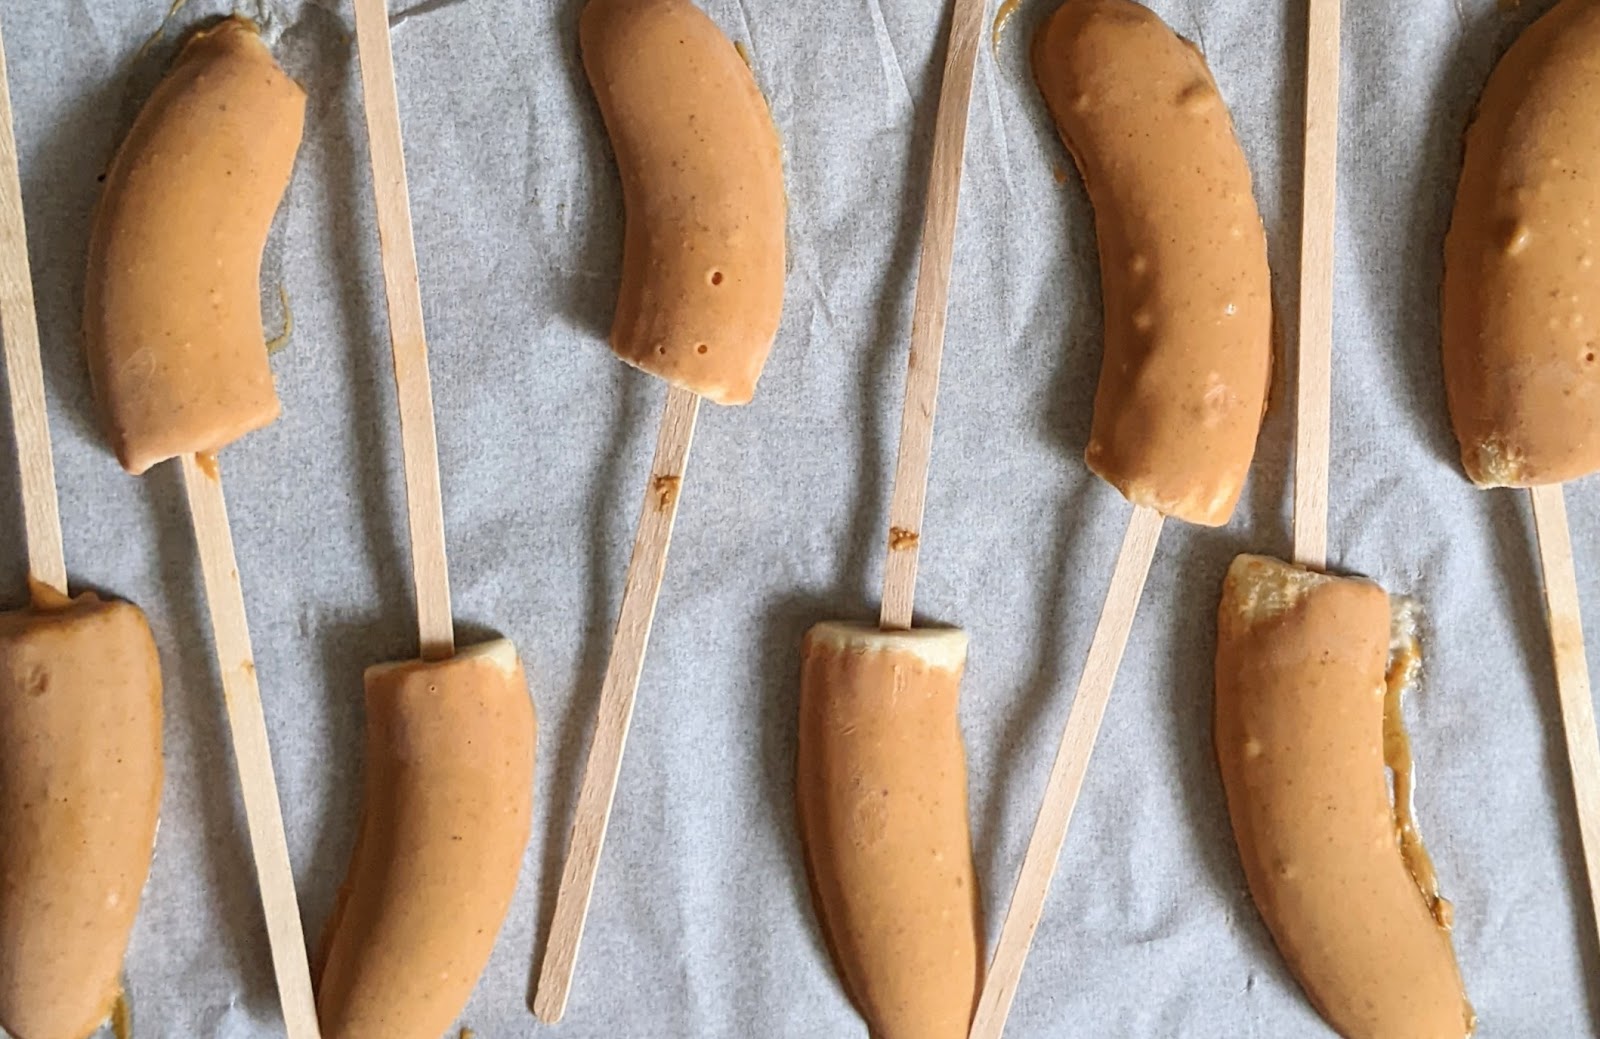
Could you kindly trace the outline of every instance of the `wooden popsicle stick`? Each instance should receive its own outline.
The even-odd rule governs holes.
[[[1339,103],[1341,0],[1310,0],[1304,154],[1296,444],[1293,523],[1294,562],[1316,569],[1324,569],[1327,561],[1329,462],[1335,230]]]
[[[1580,836],[1591,901],[1591,910],[1600,929],[1600,736],[1597,732],[1574,561],[1562,486],[1558,484],[1530,489],[1539,549],[1559,698],[1580,831]]]
[[[17,153],[3,39],[0,39],[0,326],[21,480],[21,493],[30,579],[63,599],[69,595],[48,421],[37,319],[30,268]],[[38,594],[34,605],[45,605]]]
[[[889,534],[880,622],[883,629],[910,629],[913,618],[913,605],[947,311],[972,82],[982,33],[985,0],[955,0],[936,121],[913,314],[908,369],[897,461],[889,517]]]
[[[436,433],[418,269],[414,242],[386,0],[354,0],[356,35],[373,176],[382,263],[400,415],[412,561],[422,659],[446,660],[455,650]]]
[[[281,1006],[289,1039],[318,1039],[319,1033],[306,949],[260,695],[242,590],[216,458],[184,455],[181,463],[202,569],[233,748]]]
[[[614,797],[644,659],[664,573],[700,400],[695,393],[673,386],[668,391],[649,480],[643,502],[609,660],[602,685],[596,728],[591,742],[550,931],[534,997],[533,1013],[546,1024],[558,1023],[565,1012]]]
[[[991,964],[986,976],[970,1033],[970,1039],[1000,1039],[1044,905],[1134,620],[1163,524],[1161,512],[1139,505],[1130,518],[1080,680]]]

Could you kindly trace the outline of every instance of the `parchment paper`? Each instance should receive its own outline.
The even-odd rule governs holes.
[[[928,0],[701,0],[751,58],[787,145],[791,266],[782,333],[753,406],[703,412],[570,1012],[557,1034],[570,1037],[864,1037],[826,961],[804,889],[792,802],[799,636],[814,620],[875,615],[930,137],[949,5]],[[463,1023],[485,1039],[534,1035],[527,990],[555,890],[664,387],[615,361],[605,345],[620,248],[620,188],[577,54],[577,0],[397,0],[394,39],[435,388],[456,610],[464,640],[504,632],[522,648],[541,722],[536,824],[515,906]],[[1418,813],[1456,917],[1462,969],[1488,1039],[1594,1035],[1600,962],[1579,860],[1526,495],[1472,490],[1460,472],[1446,418],[1437,345],[1440,256],[1466,117],[1494,58],[1546,0],[1504,13],[1490,0],[1347,3],[1333,426],[1332,561],[1419,599],[1426,612],[1427,680],[1407,709],[1419,768]],[[1030,81],[1025,46],[1054,0],[1029,0],[977,73],[918,605],[922,616],[972,632],[964,699],[976,851],[991,942],[1011,890],[1129,508],[1081,464],[1099,358],[1099,294],[1090,209]],[[285,416],[224,452],[223,467],[306,930],[315,944],[352,847],[361,765],[361,668],[416,653],[398,436],[350,10],[336,3],[243,0],[311,94],[306,138],[268,250],[262,297],[269,331],[280,325],[279,282],[293,305],[294,337],[274,361]],[[76,582],[135,600],[148,612],[164,655],[167,774],[158,851],[126,970],[139,1039],[282,1035],[187,513],[176,468],[125,477],[98,438],[78,336],[85,243],[99,173],[186,28],[229,8],[225,0],[192,0],[142,57],[167,0],[9,0],[0,6],[8,46],[71,570]],[[1275,953],[1245,891],[1209,742],[1215,607],[1224,567],[1239,550],[1288,553],[1286,364],[1242,508],[1225,531],[1168,525],[1008,1032],[1014,1038],[1327,1036]],[[1234,112],[1271,238],[1282,327],[1294,328],[1304,3],[1151,0],[1176,30],[1199,41]],[[1600,481],[1568,490],[1592,652],[1600,654]],[[1,585],[20,604],[24,567],[14,478],[0,479]]]

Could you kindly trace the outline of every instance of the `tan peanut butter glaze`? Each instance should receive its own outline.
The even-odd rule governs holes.
[[[1129,0],[1067,0],[1036,33],[1031,54],[1035,78],[1093,203],[1103,285],[1105,342],[1086,462],[1132,502],[1190,522],[1213,526],[1228,522],[1243,488],[1265,406],[1272,361],[1272,315],[1265,235],[1252,193],[1251,175],[1225,104],[1201,54],[1147,9]]]
[[[107,171],[90,241],[83,319],[89,366],[107,436],[122,466],[135,474],[176,455],[215,450],[273,421],[280,412],[265,346],[259,291],[261,255],[274,213],[287,184],[302,132],[305,92],[279,68],[251,22],[235,17],[193,36],[145,104]]]
[[[957,630],[882,631],[869,626],[825,622],[808,632],[803,649],[796,801],[813,897],[828,945],[847,992],[876,1039],[966,1039],[979,982],[979,896],[971,849],[965,754],[957,719],[957,698],[968,638]]]
[[[590,0],[579,19],[583,62],[600,107],[620,171],[626,215],[622,277],[611,335],[611,347],[626,362],[723,405],[750,402],[778,328],[784,286],[786,202],[778,135],[750,68],[719,28],[689,0]]]
[[[67,595],[48,584],[38,580],[30,573],[27,579],[31,603],[35,610],[41,612],[48,612],[66,609],[75,601]]]
[[[156,648],[143,614],[134,606],[85,594],[61,609],[0,613],[0,1028],[16,1039],[86,1039],[107,1019],[118,996],[121,967],[152,858],[163,778],[161,681]]]
[[[1468,476],[1479,486],[1528,486],[1561,482],[1600,471],[1600,102],[1600,5],[1591,0],[1565,0],[1523,32],[1491,74],[1467,134],[1463,169],[1445,251],[1443,291],[1443,361],[1451,417]]]
[[[531,826],[536,723],[521,663],[511,642],[499,640],[464,650],[443,662],[414,661],[369,668],[366,675],[367,727],[364,795],[361,820],[350,868],[324,935],[316,1004],[323,1039],[439,1039],[464,1008],[488,960],[515,890]]]
[[[1449,906],[1437,907],[1437,891],[1424,892],[1407,859],[1384,771],[1392,616],[1389,597],[1372,582],[1326,576],[1262,556],[1238,556],[1223,585],[1216,664],[1216,747],[1233,827],[1252,896],[1288,964],[1323,1017],[1346,1039],[1462,1039],[1475,1027],[1445,924]],[[1429,871],[1421,884],[1436,886]],[[1398,666],[1409,667],[1402,648]]]

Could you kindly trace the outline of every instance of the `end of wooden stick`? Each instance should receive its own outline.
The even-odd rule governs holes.
[[[541,1023],[551,1026],[559,1024],[565,1015],[570,991],[574,961],[564,951],[552,947],[547,948],[545,962],[538,981],[531,1008],[534,1015]]]

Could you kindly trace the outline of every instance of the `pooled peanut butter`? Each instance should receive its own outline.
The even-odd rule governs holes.
[[[85,594],[61,609],[0,614],[0,1029],[19,1039],[86,1039],[107,1019],[118,996],[121,967],[152,858],[163,778],[161,681],[156,649],[143,614],[134,606]]]
[[[967,635],[955,630],[882,631],[869,627],[827,622],[809,631],[803,649],[797,783],[799,818],[814,901],[830,951],[848,993],[876,1039],[966,1039],[976,999],[979,977],[979,899],[971,848],[965,755],[957,720],[958,689],[966,653]]]
[[[1390,688],[1391,604],[1383,590],[1372,582],[1326,576],[1260,556],[1238,556],[1228,573],[1221,600],[1216,668],[1216,747],[1233,827],[1252,896],[1286,961],[1323,1017],[1346,1039],[1462,1039],[1474,1026],[1446,926],[1436,918],[1440,901],[1430,876],[1414,876],[1413,864],[1426,861],[1402,852],[1402,828],[1386,782],[1385,710]],[[1404,789],[1409,820],[1409,774]]]
[[[176,455],[215,450],[273,421],[280,411],[266,352],[259,293],[261,255],[275,210],[286,187],[302,133],[305,93],[277,65],[252,23],[235,16],[191,38],[141,111],[108,170],[90,241],[84,324],[90,371],[109,441],[123,467],[135,474]]]
[[[443,662],[412,661],[367,669],[367,736],[362,817],[350,868],[325,935],[316,1002],[323,1039],[439,1039],[461,1013],[489,958],[515,890],[531,823],[536,724],[521,663],[511,642],[500,640],[464,650]]]
[[[1104,353],[1086,459],[1089,467],[1135,503],[1190,522],[1213,526],[1227,523],[1242,491],[1265,407],[1272,357],[1272,315],[1265,235],[1252,193],[1251,175],[1223,99],[1200,52],[1133,0],[1068,0],[1043,25],[1033,41],[1032,62],[1037,82],[1062,138],[1078,166],[1094,208],[1104,295]]]
[[[673,384],[725,405],[750,401],[778,329],[784,287],[786,206],[779,139],[751,70],[717,26],[689,0],[590,0],[579,19],[583,62],[600,107],[620,170],[626,214],[622,277],[610,345],[622,359]]]
[[[1522,34],[1491,74],[1466,137],[1464,164],[1445,252],[1443,291],[1443,357],[1450,412],[1467,474],[1479,486],[1528,486],[1561,482],[1600,470],[1600,100],[1600,6],[1590,0],[1564,0]]]
[[[1422,670],[1421,645],[1417,631],[1417,607],[1411,600],[1398,600],[1393,604],[1389,661],[1386,675],[1383,726],[1384,760],[1391,776],[1394,809],[1400,850],[1407,867],[1439,925],[1448,931],[1453,925],[1453,908],[1450,902],[1440,896],[1437,872],[1421,838],[1414,807],[1415,764],[1403,714],[1404,696],[1416,686]]]

